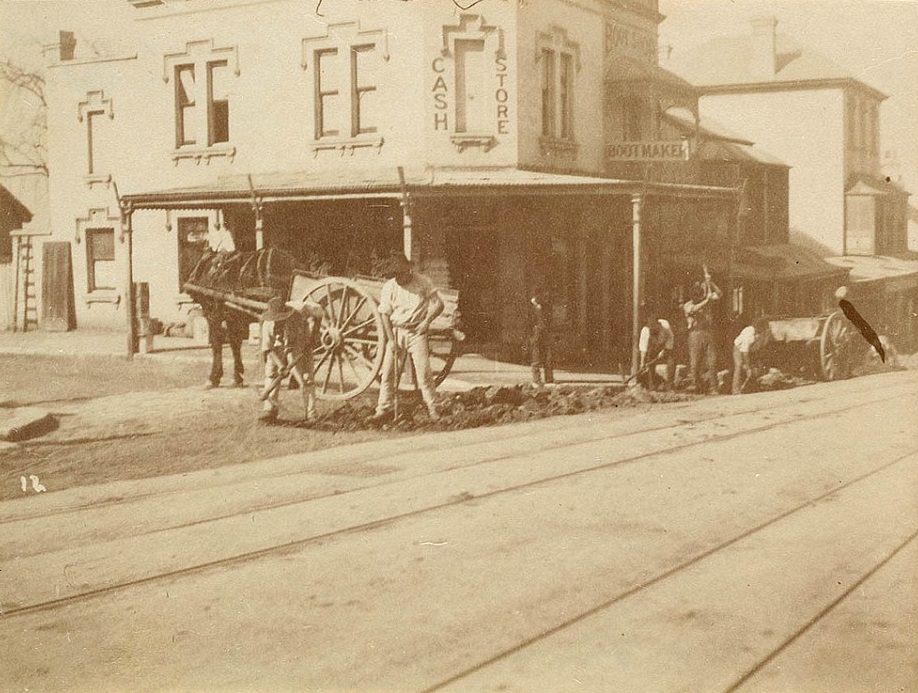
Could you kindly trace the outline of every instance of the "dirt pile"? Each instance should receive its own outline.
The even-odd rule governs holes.
[[[402,395],[399,404],[399,416],[396,421],[383,424],[383,429],[401,431],[430,430],[453,430],[518,422],[559,415],[570,415],[609,408],[637,406],[643,404],[692,400],[692,395],[669,392],[650,392],[640,389],[625,389],[620,386],[602,386],[591,388],[567,386],[539,389],[527,385],[505,386],[479,387],[466,392],[440,395],[438,399],[439,422],[430,421],[423,405],[416,394]],[[373,426],[368,421],[375,411],[371,405],[356,406],[348,403],[322,417],[310,426],[321,430],[350,431],[365,429]]]
[[[789,389],[805,385],[814,384],[814,380],[784,372],[778,369],[772,368],[763,375],[756,379],[757,388],[748,388],[748,391],[765,391]]]

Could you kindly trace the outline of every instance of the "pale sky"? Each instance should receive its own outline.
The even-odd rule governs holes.
[[[674,46],[674,55],[718,35],[745,35],[749,33],[749,19],[754,16],[773,15],[779,20],[778,29],[832,59],[854,75],[889,95],[881,108],[881,151],[896,150],[905,186],[918,197],[918,44],[918,0],[660,0],[660,10],[667,18],[660,27],[660,42]],[[76,31],[80,51],[86,51],[94,43],[103,51],[106,46],[129,47],[132,9],[126,0],[0,0],[0,57],[39,62],[38,45],[52,41],[58,28]],[[6,102],[0,87],[0,109]],[[429,2],[451,0],[415,0]]]
[[[660,43],[673,46],[673,57],[716,36],[749,35],[751,31],[749,20],[755,16],[772,15],[779,21],[776,30],[821,53],[859,79],[877,88],[890,97],[881,104],[881,153],[893,148],[897,153],[904,187],[914,194],[911,204],[918,204],[918,64],[918,0],[895,1],[884,0],[660,0],[660,11],[668,17],[660,26]]]

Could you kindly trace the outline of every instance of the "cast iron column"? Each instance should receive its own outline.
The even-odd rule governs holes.
[[[632,299],[632,350],[631,375],[636,376],[639,369],[639,343],[641,324],[640,308],[641,304],[642,269],[641,258],[641,222],[644,194],[633,194],[632,199],[632,260],[633,264],[632,271],[633,276]]]

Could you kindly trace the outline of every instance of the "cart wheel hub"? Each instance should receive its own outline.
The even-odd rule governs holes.
[[[325,331],[323,333],[321,339],[323,346],[327,349],[336,349],[342,344],[343,340],[340,330],[334,327],[330,327]]]

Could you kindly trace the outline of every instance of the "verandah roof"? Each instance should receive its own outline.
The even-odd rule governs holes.
[[[681,254],[668,259],[671,266],[692,271],[698,273],[702,265],[706,264],[715,272],[726,273],[731,269],[734,276],[751,281],[771,282],[776,281],[811,281],[834,278],[844,281],[848,271],[845,267],[830,264],[804,247],[789,243],[739,247],[731,265],[729,256],[723,252],[713,256],[703,256],[695,254]]]
[[[304,172],[257,174],[247,175],[220,176],[209,185],[125,194],[122,199],[137,209],[195,208],[250,203],[253,192],[260,202],[387,197],[398,198],[403,190],[395,167],[365,171],[347,170],[335,172]],[[654,183],[612,179],[592,176],[549,173],[512,168],[462,169],[405,170],[405,187],[412,197],[505,194],[617,194],[628,195],[637,193],[686,198],[732,198],[737,193],[731,188],[708,186]]]

